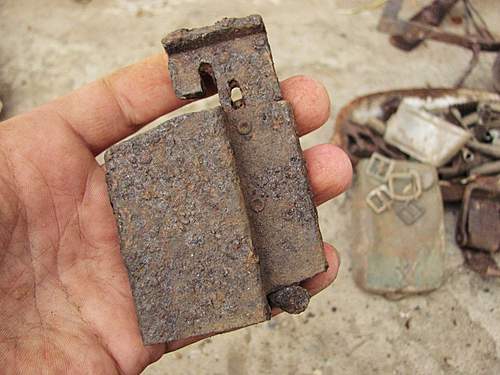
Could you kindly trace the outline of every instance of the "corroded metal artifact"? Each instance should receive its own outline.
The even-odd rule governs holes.
[[[162,42],[169,56],[169,69],[176,94],[179,98],[188,99],[205,97],[218,92],[221,106],[211,110],[179,116],[144,134],[111,148],[106,156],[108,186],[120,233],[121,248],[128,270],[144,342],[148,344],[227,330],[260,322],[270,318],[268,302],[289,312],[302,312],[307,305],[310,296],[298,283],[326,269],[321,237],[303,158],[295,129],[292,108],[282,97],[275,71],[264,25],[259,15],[239,19],[225,19],[212,26],[191,30],[183,29],[169,34]]]

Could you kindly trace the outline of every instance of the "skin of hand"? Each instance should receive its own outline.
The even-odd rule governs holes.
[[[145,347],[142,342],[126,270],[120,254],[117,228],[108,196],[103,169],[94,158],[108,147],[135,132],[149,122],[185,104],[175,97],[167,68],[167,56],[161,54],[127,67],[43,106],[0,123],[0,362],[3,373],[136,374],[163,355],[200,339],[196,338]],[[316,204],[320,204],[343,192],[350,184],[352,169],[347,156],[337,147],[326,144],[313,147],[304,152]],[[320,83],[300,75],[281,82],[283,97],[293,105],[298,135],[304,135],[321,126],[329,118],[330,106],[327,92]],[[340,260],[332,246],[325,244],[325,252],[329,265],[329,270],[303,283],[313,295],[335,280]]]

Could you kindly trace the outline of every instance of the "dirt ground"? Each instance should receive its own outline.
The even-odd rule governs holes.
[[[470,53],[462,49],[431,42],[409,54],[397,50],[375,29],[381,10],[350,14],[345,9],[364,2],[341,0],[290,1],[280,0],[213,1],[173,0],[0,0],[0,97],[4,103],[3,118],[10,117],[67,92],[110,71],[161,50],[160,40],[164,34],[177,28],[207,25],[225,16],[242,16],[257,12],[264,17],[278,73],[281,78],[297,74],[308,74],[324,82],[334,103],[331,119],[324,128],[303,139],[303,147],[328,142],[333,130],[334,117],[339,108],[357,95],[394,88],[452,85],[468,64]],[[463,267],[461,255],[453,240],[455,209],[446,209],[447,240],[446,282],[440,289],[428,295],[409,298],[395,303],[362,292],[354,285],[350,271],[349,249],[350,239],[363,228],[349,228],[349,199],[343,196],[319,208],[324,239],[336,245],[342,257],[342,266],[336,283],[313,299],[307,312],[299,316],[283,315],[267,323],[209,339],[168,355],[146,370],[146,374],[500,374],[500,282],[485,281]],[[492,55],[481,57],[480,65],[466,83],[467,87],[490,89]],[[491,27],[500,35],[500,11],[498,0],[475,0]],[[211,102],[190,106],[186,111],[209,106]],[[414,7],[423,1],[411,0]]]

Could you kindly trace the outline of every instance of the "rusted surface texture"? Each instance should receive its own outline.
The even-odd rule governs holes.
[[[500,269],[498,265],[490,252],[480,251],[470,249],[466,248],[462,248],[462,252],[464,257],[465,264],[471,269],[480,275],[485,278],[500,278]]]
[[[121,251],[127,266],[142,334],[146,344],[158,343],[205,333],[218,332],[259,322],[269,318],[269,310],[262,288],[258,259],[253,250],[250,229],[232,151],[226,137],[222,110],[216,109],[177,117],[144,134],[112,147],[106,154],[107,180],[114,211],[117,218],[121,241]]]
[[[268,295],[268,299],[271,305],[271,306],[280,308],[285,311],[289,313],[296,314],[303,312],[307,308],[310,298],[308,291],[300,286],[296,285],[292,285],[278,290]]]
[[[500,176],[493,177],[484,177],[473,183],[469,184],[465,190],[462,207],[457,221],[456,240],[459,245],[485,251],[496,252],[500,250]]]
[[[261,262],[264,289],[267,293],[301,281],[325,270],[326,266],[315,208],[307,179],[304,161],[296,133],[292,110],[282,98],[261,16],[251,16],[241,19],[226,19],[210,27],[199,30],[175,32],[162,41],[169,56],[169,67],[177,95],[184,98],[201,97],[209,93],[208,87],[216,86],[221,105],[226,115],[228,136],[233,149],[252,228],[253,241]],[[237,101],[231,98],[231,90],[240,88],[242,97]],[[232,30],[237,38],[229,39]],[[200,45],[200,38],[209,42]]]
[[[265,105],[244,108],[228,113],[228,134],[233,148],[252,227],[254,244],[261,261],[264,289],[267,293],[303,280],[325,270],[326,265],[323,253],[321,236],[319,231],[316,212],[307,180],[307,174],[299,144],[295,134],[292,110],[287,102],[281,101]],[[252,130],[247,132],[250,123]]]
[[[351,190],[352,198],[352,227],[364,229],[353,239],[352,258],[354,278],[361,288],[390,297],[400,297],[404,295],[430,291],[440,286],[443,280],[444,260],[444,234],[443,209],[436,171],[433,167],[415,162],[387,160],[393,165],[391,174],[397,176],[403,174],[416,174],[420,180],[421,193],[413,196],[411,200],[393,194],[393,188],[387,186],[387,182],[367,173],[370,161],[363,158],[356,167],[356,178]],[[385,191],[384,195],[379,195],[380,200],[369,201],[370,193],[381,189]]]
[[[169,57],[169,68],[176,94],[181,98],[199,98],[218,92],[221,106],[216,109],[180,116],[145,134],[113,147],[106,155],[107,175],[111,199],[118,222],[123,256],[128,269],[142,333],[146,344],[169,341],[206,333],[219,332],[260,322],[269,318],[270,309],[266,296],[271,293],[270,304],[292,313],[300,313],[306,308],[310,296],[298,283],[325,270],[326,265],[316,211],[307,179],[305,164],[296,133],[292,109],[282,98],[262,20],[258,15],[240,19],[224,19],[213,26],[192,30],[178,30],[162,40]],[[234,90],[239,91],[240,97],[234,96]]]

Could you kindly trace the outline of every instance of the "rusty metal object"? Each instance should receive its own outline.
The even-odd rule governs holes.
[[[128,270],[142,333],[146,344],[169,341],[207,333],[220,332],[260,322],[269,318],[270,305],[295,313],[303,311],[309,300],[308,292],[297,284],[327,269],[313,198],[307,179],[305,164],[296,133],[292,109],[282,98],[261,16],[250,16],[242,19],[225,19],[212,26],[189,30],[183,29],[170,34],[161,41],[169,57],[169,68],[176,95],[184,99],[200,98],[218,92],[221,106],[211,110],[180,116],[144,134],[112,147],[106,154],[107,179],[111,200],[118,223],[122,251]]]
[[[482,251],[478,251],[465,248],[461,248],[462,252],[466,265],[472,270],[477,273],[484,278],[496,278],[500,277],[500,269],[494,258],[492,257],[491,253]]]
[[[439,102],[453,100],[452,107],[459,108],[463,116],[468,115],[477,109],[481,126],[491,130],[500,119],[495,109],[500,100],[500,95],[489,92],[465,89],[404,89],[375,93],[356,98],[341,109],[335,121],[335,131],[330,142],[338,145],[348,153],[354,165],[362,158],[369,158],[374,151],[392,159],[405,160],[408,156],[396,148],[385,143],[382,137],[363,123],[367,118],[375,117],[387,121],[397,110],[403,98],[411,98],[431,102],[435,99]],[[473,160],[465,160],[460,152],[446,165],[438,169],[443,198],[445,202],[457,202],[461,200],[461,196],[465,187],[463,180],[473,168],[493,160],[489,157],[473,150]]]
[[[482,36],[468,35],[461,35],[444,31],[436,27],[432,26],[429,22],[423,24],[421,19],[408,21],[400,19],[398,16],[402,5],[402,0],[388,0],[384,9],[378,26],[378,30],[394,36],[400,36],[409,41],[413,41],[427,39],[432,39],[438,41],[456,45],[473,50],[477,45],[481,51],[500,51],[500,41],[490,39]],[[453,1],[441,1],[444,3],[450,3]]]
[[[355,166],[360,158],[369,158],[375,151],[385,156],[398,160],[406,159],[406,155],[394,147],[385,143],[382,136],[378,134],[368,127],[360,125],[352,121],[348,121],[343,128],[343,132],[339,135],[342,139],[339,144],[348,154],[353,164]]]
[[[160,343],[197,335],[228,330],[270,319],[269,310],[263,293],[258,258],[253,249],[250,224],[246,218],[246,212],[232,151],[225,135],[224,115],[220,108],[176,117],[148,132],[110,148],[105,155],[108,187],[120,235],[122,255],[128,271],[140,326],[145,344]]]
[[[268,295],[268,299],[271,305],[280,308],[285,311],[292,314],[298,314],[302,312],[307,308],[310,298],[310,296],[307,290],[297,285],[294,285],[286,287],[279,289],[279,290]]]
[[[370,161],[362,158],[357,165],[355,181],[350,191],[352,228],[363,228],[356,236],[352,236],[350,245],[352,257],[353,272],[356,283],[365,290],[394,298],[410,294],[430,291],[440,286],[443,280],[444,260],[444,231],[442,199],[437,182],[438,178],[434,167],[419,163],[404,161],[393,161],[395,165],[392,174],[407,174],[418,175],[425,190],[417,197],[410,201],[396,200],[383,181],[367,173]],[[385,191],[383,201],[385,206],[384,210],[375,210],[365,199],[373,190],[381,189]]]
[[[463,202],[457,223],[456,236],[457,243],[461,246],[491,252],[495,252],[500,250],[500,175],[493,177],[486,177],[480,178],[467,186],[464,193]]]
[[[471,176],[484,175],[489,175],[500,174],[500,160],[486,163],[473,168],[469,172]]]
[[[187,31],[183,30],[170,34],[162,42],[169,56],[169,68],[176,94],[179,98],[192,98],[205,96],[202,82],[210,81],[216,86],[222,108],[227,118],[227,133],[233,149],[251,224],[255,249],[260,258],[264,289],[268,293],[301,281],[325,270],[326,266],[316,212],[308,183],[304,161],[295,131],[293,114],[289,104],[283,101],[261,16],[251,16],[240,19],[225,19],[210,27]],[[242,98],[236,101],[232,98],[232,91],[237,89],[241,92]],[[200,71],[206,72],[205,79],[200,81]]]
[[[459,1],[457,0],[434,0],[431,4],[424,7],[409,20],[412,22],[419,23],[424,25],[433,26],[439,26],[452,7]],[[410,51],[419,45],[424,39],[414,35],[395,35],[390,37],[390,42],[395,46],[406,51]]]
[[[467,145],[469,147],[472,149],[494,158],[500,159],[500,146],[492,145],[485,143],[479,142],[475,140],[470,140]]]

